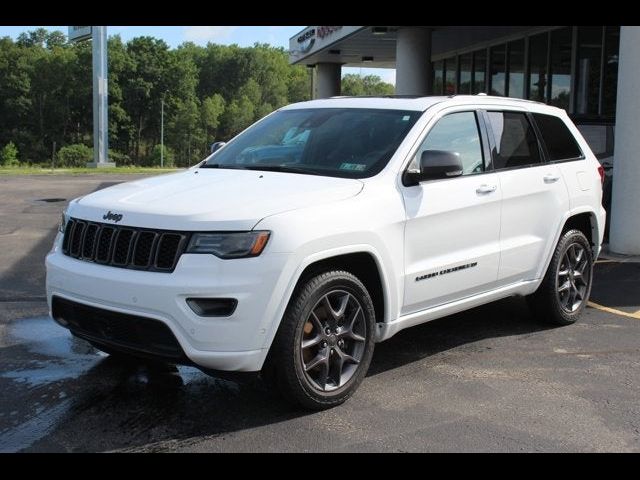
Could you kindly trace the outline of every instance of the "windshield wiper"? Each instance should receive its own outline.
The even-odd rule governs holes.
[[[237,167],[223,165],[219,164],[208,164],[206,163],[202,165],[198,168],[219,168],[223,169],[228,168],[235,168]]]
[[[288,165],[268,164],[253,164],[251,165],[244,165],[241,167],[248,170],[269,171],[291,173],[296,173],[312,175],[321,175],[321,173],[317,171],[306,168],[292,166]]]
[[[237,169],[242,170],[265,171],[269,171],[291,173],[297,173],[311,175],[323,175],[319,172],[311,169],[285,165],[271,164],[232,165],[217,164],[204,164],[199,168]]]

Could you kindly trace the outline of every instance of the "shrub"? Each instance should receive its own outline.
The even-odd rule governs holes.
[[[120,151],[109,149],[108,154],[108,162],[115,162],[117,166],[127,166],[132,164],[131,158],[127,155],[119,152]]]
[[[175,156],[173,151],[165,145],[164,147],[162,145],[157,144],[154,147],[151,154],[151,166],[161,166],[161,152],[163,147],[164,149],[164,154],[163,163],[164,167],[173,167],[175,162]]]
[[[72,144],[62,147],[57,153],[57,159],[56,166],[61,167],[85,167],[87,163],[91,162],[93,159],[93,150],[85,144]]]
[[[8,142],[0,151],[0,165],[8,167],[15,167],[19,166],[18,154],[18,150],[13,142]]]

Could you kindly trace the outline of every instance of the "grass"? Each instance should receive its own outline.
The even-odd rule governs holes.
[[[74,175],[97,174],[159,174],[177,171],[180,169],[174,168],[144,167],[127,167],[93,168],[80,167],[76,168],[58,168],[54,169],[43,167],[0,167],[0,176],[23,175]]]

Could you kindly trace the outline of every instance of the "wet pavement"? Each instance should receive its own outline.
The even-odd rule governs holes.
[[[256,380],[241,383],[210,377],[191,367],[161,367],[123,361],[102,354],[49,319],[44,297],[43,259],[62,204],[54,202],[31,202],[35,198],[72,198],[69,192],[91,191],[115,179],[102,175],[89,178],[56,178],[54,186],[37,177],[0,179],[0,434],[0,452],[33,451],[471,451],[640,451],[640,320],[631,316],[640,309],[636,263],[601,262],[597,266],[593,300],[613,308],[614,313],[589,307],[578,324],[554,329],[535,322],[521,299],[509,299],[403,331],[377,347],[369,374],[352,400],[329,411],[309,413],[288,406]],[[615,308],[629,315],[615,314]]]

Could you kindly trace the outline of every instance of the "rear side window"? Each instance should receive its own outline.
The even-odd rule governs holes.
[[[542,160],[535,132],[526,115],[519,112],[506,112],[488,111],[487,115],[492,132],[495,139],[494,159],[494,170],[523,167],[533,165],[540,164]]]
[[[575,139],[564,122],[560,118],[550,115],[534,113],[533,116],[540,131],[548,152],[550,161],[556,161],[583,158],[582,153]]]

